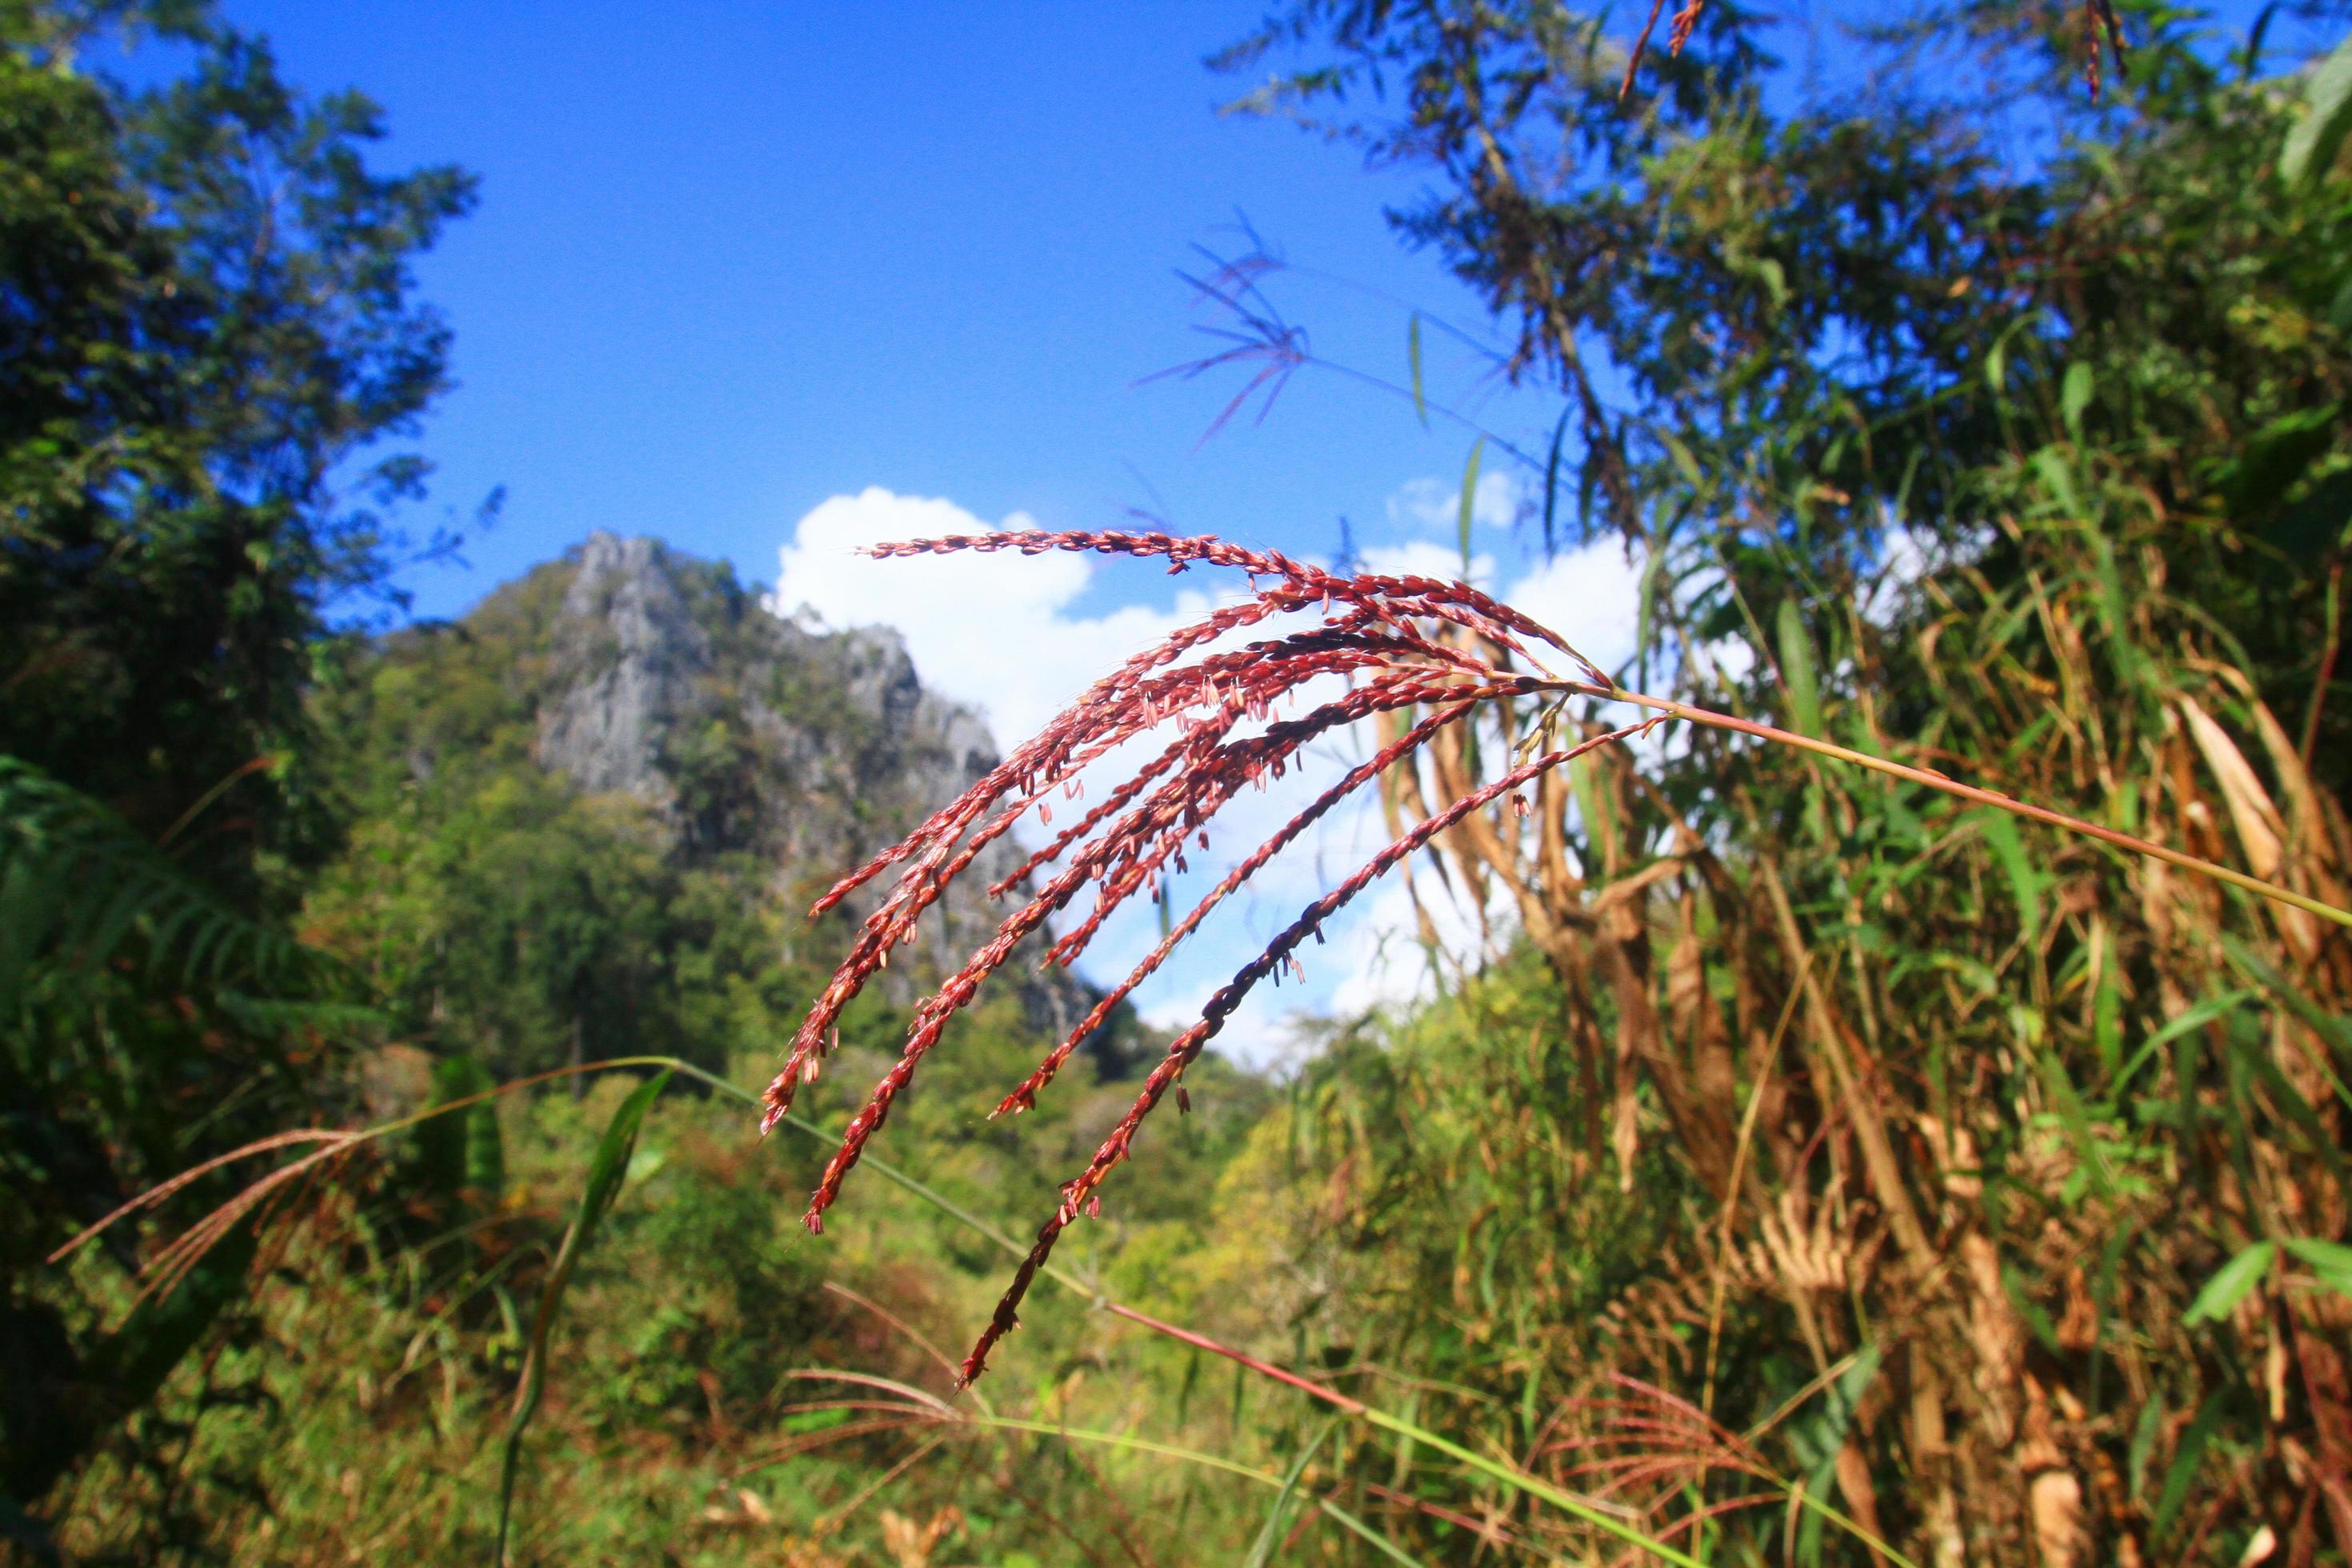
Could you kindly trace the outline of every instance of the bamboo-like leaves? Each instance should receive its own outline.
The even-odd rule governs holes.
[[[1283,1479],[1274,1502],[1246,1559],[1245,1568],[1265,1568],[1280,1545],[1304,1473],[1315,1456],[1334,1433],[1339,1424],[1336,1418],[1325,1424],[1313,1439],[1302,1447]]]
[[[92,973],[135,952],[156,972],[169,971],[179,982],[269,987],[283,994],[318,991],[340,972],[330,957],[239,911],[142,839],[106,807],[17,757],[0,756],[0,997],[18,993],[37,953],[54,954],[64,966],[43,965],[49,973]]]
[[[1811,639],[1804,625],[1801,610],[1793,595],[1781,599],[1777,616],[1777,639],[1782,676],[1788,689],[1793,727],[1804,734],[1819,737],[1822,734],[1818,666]]]

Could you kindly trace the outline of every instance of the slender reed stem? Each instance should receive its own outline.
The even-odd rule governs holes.
[[[1990,790],[1961,783],[1944,774],[1902,764],[1796,732],[1673,700],[1633,692],[1567,682],[1562,687],[1580,694],[1630,703],[1707,726],[1745,733],[1819,754],[2094,838],[2127,851],[2157,858],[2352,929],[2352,912],[2279,885],[2187,853]]]

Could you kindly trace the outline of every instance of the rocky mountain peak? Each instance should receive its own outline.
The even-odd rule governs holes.
[[[681,591],[665,544],[646,537],[625,538],[599,530],[584,543],[554,632],[558,661],[578,672],[542,710],[537,756],[542,765],[568,775],[583,792],[630,794],[659,801],[670,793],[658,766],[662,737],[690,705],[696,686],[711,673],[710,638],[698,625]]]
[[[598,531],[551,571],[570,574],[559,595],[540,594],[530,639],[545,651],[534,695],[537,762],[589,795],[630,795],[655,807],[688,858],[748,851],[774,865],[779,880],[804,892],[821,888],[914,827],[998,761],[987,727],[973,712],[925,689],[901,638],[883,627],[836,631],[775,614],[724,564],[701,561],[651,540]],[[959,892],[919,937],[918,967],[955,964],[993,929],[999,912]],[[1045,1027],[1077,1016],[1092,999],[1074,979],[1056,972],[1024,984],[1032,1011]],[[970,883],[982,887],[1016,868],[1024,852],[1008,837],[987,847]]]

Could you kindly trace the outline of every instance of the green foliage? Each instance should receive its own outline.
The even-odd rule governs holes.
[[[510,1562],[509,1543],[514,1491],[524,1434],[542,1395],[551,1336],[561,1311],[565,1291],[579,1260],[590,1247],[625,1176],[640,1127],[670,1077],[666,1069],[631,1090],[618,1107],[591,1155],[580,1204],[543,1285],[524,1353],[520,1380],[507,1426],[500,1464],[497,1562],[503,1567]]]
[[[2347,40],[2317,66],[2306,88],[2301,110],[2282,148],[2279,164],[2280,178],[2294,185],[2324,179],[2352,131],[2352,40]]]
[[[1581,440],[1545,477],[1579,466],[1580,535],[1620,534],[1646,554],[1642,666],[1684,699],[1793,728],[2342,893],[2351,763],[2339,590],[2352,529],[2348,208],[2339,166],[2298,164],[2334,77],[2262,79],[2201,15],[2128,6],[2132,66],[2095,107],[2082,89],[2079,14],[2000,3],[1922,7],[1849,38],[1851,91],[1779,92],[1758,17],[1712,3],[1678,58],[1654,50],[1622,109],[1622,48],[1594,16],[1541,5],[1307,2],[1231,58],[1298,51],[1250,101],[1300,110],[1433,176],[1432,196],[1398,221],[1488,295],[1522,380],[1556,380]],[[1453,854],[1476,903],[1495,876],[1527,914],[1517,964],[1549,968],[1576,1091],[1542,1096],[1594,1156],[1613,1135],[1644,1231],[1595,1227],[1603,1172],[1570,1172],[1532,1203],[1464,1204],[1460,1163],[1429,1159],[1428,1121],[1504,1138],[1519,1102],[1475,1093],[1483,1054],[1466,1041],[1410,1100],[1384,1097],[1401,1049],[1326,1058],[1369,1132],[1318,1139],[1297,1181],[1306,1194],[1409,1190],[1363,1261],[1332,1255],[1339,1205],[1289,1215],[1302,1275],[1342,1279],[1309,1318],[1324,1346],[1408,1346],[1399,1375],[1477,1392],[1429,1423],[1461,1441],[1556,1419],[1565,1464],[1616,1443],[1607,1377],[1670,1390],[1921,1559],[2050,1560],[2022,1507],[1976,1482],[2044,1419],[2084,1490],[2085,1551],[2232,1562],[2263,1527],[2288,1540],[2304,1481],[2264,1458],[2347,1412],[2329,1343],[2350,1321],[2297,1245],[2340,1246],[2347,1165],[2343,942],[2010,817],[1709,734],[1631,770],[1597,763],[1576,774],[1557,860]],[[1661,1519],[1726,1499],[1729,1467],[1658,1450],[1647,1496]],[[1769,1554],[1778,1520],[1714,1521],[1724,1551]],[[1387,1306],[1447,1301],[1482,1331],[1446,1338]],[[2130,1492],[2093,1493],[2124,1431],[2142,1431]],[[1508,1268],[1520,1254],[1554,1257],[1591,1302]],[[1481,1235],[1571,1215],[1559,1237],[1487,1251]],[[2266,1395],[2262,1367],[2307,1367],[2303,1403]],[[1947,87],[1959,60],[2000,91],[1971,100]],[[2026,118],[2051,130],[2013,157]]]
[[[338,1091],[331,1063],[369,1023],[346,976],[284,929],[286,870],[319,858],[335,828],[305,716],[305,690],[335,602],[381,586],[400,545],[383,513],[422,484],[415,458],[362,458],[373,442],[403,432],[444,383],[446,331],[410,298],[408,259],[468,204],[470,183],[452,169],[382,176],[362,155],[382,132],[373,109],[355,94],[310,101],[280,80],[267,48],[214,23],[200,5],[0,5],[0,888],[8,913],[0,967],[0,1087],[8,1145],[0,1162],[0,1375],[8,1385],[0,1462],[13,1502],[30,1504],[102,1441],[158,1461],[172,1436],[152,1401],[198,1348],[249,1331],[238,1282],[256,1239],[241,1226],[177,1287],[124,1311],[140,1249],[126,1238],[70,1270],[47,1262],[51,1250],[134,1192],[250,1137],[313,1117]],[[136,89],[79,65],[85,39],[112,26],[174,44],[185,68]],[[167,1505],[142,1523],[146,1551],[181,1542],[187,1522]],[[188,1194],[219,1199],[228,1177],[214,1176]]]
[[[2309,700],[2330,638],[2326,583],[2352,515],[2347,222],[2339,185],[2279,178],[2282,142],[2315,118],[2276,84],[2232,69],[2208,18],[2179,8],[2140,17],[2129,82],[2092,106],[2076,77],[2081,34],[2043,9],[2003,3],[1917,8],[1848,38],[1853,91],[1777,99],[1760,16],[1711,4],[1679,57],[1652,51],[1632,110],[1619,101],[1622,54],[1600,16],[1544,5],[1307,0],[1222,58],[1235,68],[1296,47],[1307,57],[1244,102],[1303,113],[1387,157],[1429,167],[1435,194],[1394,221],[1481,291],[1517,338],[1513,374],[1557,380],[1581,436],[1576,521],[1585,536],[1612,530],[1648,551],[1689,619],[1664,635],[1721,638],[1794,589],[1817,605],[1864,597],[1906,531],[1920,548],[1973,550],[2026,503],[2060,507],[2112,485],[2145,517],[2172,585],[2215,620],[2275,709],[2320,715],[2315,763],[2335,788],[2352,784],[2352,705]],[[2027,112],[2055,122],[2060,139],[2032,164],[2013,167],[2004,153]],[[2015,82],[2016,97],[1970,101],[1945,89],[1963,52],[1967,74]],[[1374,109],[1385,83],[1400,97],[1392,119]]]
[[[89,798],[21,760],[0,755],[0,1262],[12,1287],[0,1302],[0,1346],[11,1387],[0,1429],[0,1484],[12,1498],[35,1500],[124,1417],[141,1409],[240,1294],[238,1278],[256,1249],[252,1228],[242,1226],[189,1278],[104,1328],[47,1264],[52,1251],[124,1197],[124,1182],[162,1178],[207,1153],[247,1118],[273,1119],[310,1098],[321,1043],[364,1021],[338,967],[191,875]],[[236,1099],[216,1105],[224,1066],[236,1076]],[[119,1270],[132,1261],[119,1250],[108,1256]]]
[[[505,1187],[504,1140],[491,1096],[497,1086],[488,1070],[470,1056],[446,1056],[433,1064],[431,1095],[427,1108],[463,1107],[423,1122],[415,1131],[421,1185],[448,1210],[495,1205]]]
[[[10,673],[0,747],[89,789],[152,835],[180,825],[190,854],[214,877],[246,877],[257,849],[313,855],[324,826],[315,782],[306,779],[301,690],[331,604],[380,587],[400,547],[383,509],[418,492],[425,469],[413,456],[348,467],[375,440],[402,433],[446,383],[446,329],[410,296],[409,259],[470,203],[470,180],[450,168],[379,176],[362,155],[383,132],[374,108],[356,93],[308,101],[279,79],[268,49],[183,6],[96,7],[12,5],[0,54],[0,152],[12,174],[0,193],[10,343],[0,416],[0,667]],[[135,29],[152,26],[194,52],[186,73],[136,91],[73,68],[73,43],[111,14]],[[211,788],[233,782],[218,810],[181,822]]]

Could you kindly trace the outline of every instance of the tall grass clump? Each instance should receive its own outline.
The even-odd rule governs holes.
[[[2043,685],[1975,658],[1974,721],[1913,762],[1881,722],[1831,727],[1815,685],[1786,727],[1622,688],[1555,633],[1465,583],[1325,570],[1208,539],[1033,531],[877,546],[875,554],[1080,549],[1243,572],[1253,592],[1126,663],[907,839],[843,881],[819,910],[898,868],[765,1096],[771,1123],[822,1068],[836,1016],[985,845],[1133,742],[1148,758],[989,891],[1012,902],[996,933],[918,1008],[902,1053],[848,1122],[804,1216],[814,1230],[945,1026],[1022,940],[1076,906],[1047,962],[1075,960],[1123,902],[1160,896],[1242,790],[1275,784],[1315,739],[1370,721],[1382,742],[1220,878],[1107,995],[1123,999],[1276,854],[1358,791],[1382,796],[1393,839],[1298,913],[1181,1032],[1044,1224],[959,1375],[977,1379],[1066,1231],[1101,1210],[1106,1181],[1246,993],[1300,963],[1300,951],[1375,878],[1434,847],[1474,907],[1507,895],[1559,985],[1579,1089],[1557,1111],[1604,1134],[1629,1194],[1645,1123],[1659,1117],[1703,1222],[1705,1372],[1626,1346],[1602,1369],[1690,1416],[1635,1423],[1635,1453],[1616,1477],[1696,1530],[1738,1506],[1718,1486],[1765,1466],[1712,1412],[1761,1393],[1719,1389],[1722,1342],[1775,1298],[1821,1391],[1843,1413],[1814,1440],[1812,1495],[1843,1492],[1842,1526],[1876,1551],[1906,1535],[1944,1558],[2021,1469],[2017,1530],[2064,1562],[2093,1537],[2095,1399],[2133,1413],[2138,1469],[2162,1462],[2161,1522],[2176,1520],[2212,1426],[2173,1436],[2164,1390],[2198,1365],[2199,1325],[2245,1314],[2270,1269],[2277,1334],[2243,1325],[2324,1392],[2335,1375],[2345,1027],[2330,1016],[2346,928],[2340,820],[2305,782],[2276,724],[2253,712],[2299,826],[2294,829],[2223,729],[2185,691],[2153,705],[2175,747],[2164,793],[2110,824],[2232,824],[2259,877],[2218,863],[2230,847],[2209,832],[2145,837],[1953,777],[1962,736],[2034,724],[2016,700]],[[1823,936],[1819,871],[1756,818],[1748,792],[1768,779],[1800,791],[1799,833],[1911,844],[1852,864],[1838,936]],[[2147,1001],[2171,1000],[2126,1050],[2122,1018],[2148,937],[2195,921],[2231,988],[2182,995],[2183,958],[2161,960]],[[1683,809],[1645,780],[1628,741],[1676,721],[1717,741],[1683,739],[1674,773],[1710,768],[1723,796]],[[1572,1384],[1538,1451],[1576,1477],[1623,1403]],[[2213,1232],[2152,1226],[2199,1163],[2234,1161]],[[1081,1022],[996,1109],[1029,1108],[1100,1016]],[[2068,1246],[2103,1246],[2104,1258],[2060,1265],[2052,1303],[2015,1258]],[[2014,1005],[1969,1026],[1980,998],[2021,967],[2042,1010]],[[2200,1373],[2171,1396],[2218,1417],[2229,1398]],[[2324,1398],[2297,1414],[2274,1398],[2271,1414],[2330,1441]],[[1938,626],[1947,658],[1977,628],[2015,628],[2015,615]],[[2134,889],[2128,937],[2095,889]],[[2063,997],[2095,1057],[2071,1060]],[[1893,1497],[1876,1479],[1891,1456],[1911,1477]],[[2095,689],[2081,667],[2045,689]],[[2210,1059],[2184,1043],[2217,1024]]]

